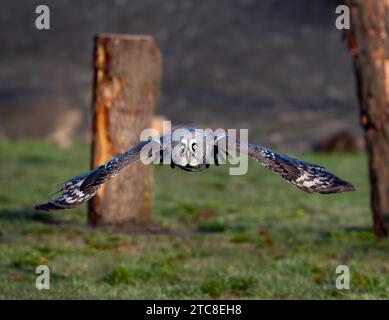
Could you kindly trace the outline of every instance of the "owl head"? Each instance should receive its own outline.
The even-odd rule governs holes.
[[[213,149],[213,141],[208,139],[203,130],[198,129],[184,128],[180,128],[182,129],[175,130],[172,135],[172,162],[177,165],[183,167],[197,167],[205,164],[210,153]]]

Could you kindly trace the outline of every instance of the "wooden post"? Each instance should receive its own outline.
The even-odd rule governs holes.
[[[108,161],[115,156],[138,144],[140,140],[140,134],[143,129],[150,128],[155,107],[159,99],[161,71],[161,55],[153,38],[148,36],[106,35],[99,35],[95,38],[93,118],[92,169]],[[138,224],[146,224],[150,219],[152,204],[152,167],[138,162],[123,170],[121,174],[101,188],[89,204],[89,225],[121,225],[127,222]]]
[[[373,213],[374,231],[378,237],[388,236],[389,232],[389,0],[345,0],[351,11],[351,28],[348,39],[350,52],[353,60],[356,77],[357,89],[360,105],[361,123],[364,129],[367,149],[369,157],[369,168],[371,184],[371,201]]]

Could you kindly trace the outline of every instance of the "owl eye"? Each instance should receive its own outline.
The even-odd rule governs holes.
[[[180,147],[181,150],[184,150],[185,148],[185,144],[181,144]]]
[[[195,150],[196,150],[198,146],[196,145],[198,144],[194,143],[192,145],[192,149]]]

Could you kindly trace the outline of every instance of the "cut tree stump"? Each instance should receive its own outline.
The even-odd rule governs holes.
[[[159,98],[161,71],[161,57],[160,52],[153,38],[148,36],[106,35],[98,35],[95,39],[93,117],[92,168],[95,168],[138,144],[142,130],[151,126],[153,114]],[[145,165],[139,161],[124,169],[119,175],[103,186],[89,203],[88,221],[92,225],[122,225],[129,222],[133,224],[146,224],[150,221],[152,205],[152,170],[151,165]]]
[[[389,0],[345,0],[351,11],[351,29],[348,37],[349,49],[353,59],[356,78],[358,96],[360,104],[361,123],[365,132],[366,145],[369,157],[369,167],[371,186],[371,201],[373,213],[374,230],[377,236],[382,237],[389,235]]]

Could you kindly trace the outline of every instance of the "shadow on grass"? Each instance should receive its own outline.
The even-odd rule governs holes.
[[[157,222],[153,221],[146,224],[137,224],[130,221],[116,226],[111,225],[105,226],[91,226],[87,224],[82,224],[69,220],[65,220],[63,215],[58,215],[58,213],[50,213],[37,211],[32,208],[22,208],[20,209],[0,209],[0,222],[5,221],[11,222],[24,221],[36,222],[52,226],[68,226],[83,227],[88,230],[100,230],[114,233],[118,233],[134,235],[163,235],[184,236],[188,236],[196,232],[189,230],[173,230],[163,226]]]
[[[155,221],[148,222],[147,224],[135,224],[130,221],[121,225],[109,226],[87,226],[90,228],[103,230],[108,231],[115,233],[119,233],[135,235],[161,235],[174,236],[185,237],[191,235],[197,232],[190,230],[176,230],[168,228]]]
[[[373,229],[372,227],[364,226],[363,227],[359,226],[357,227],[348,227],[344,228],[344,231],[347,233],[372,233],[373,235]]]
[[[9,221],[9,222],[22,220],[39,222],[44,223],[50,225],[54,225],[71,224],[71,222],[69,221],[62,220],[50,213],[39,212],[31,208],[23,208],[19,209],[0,209],[0,221]]]

